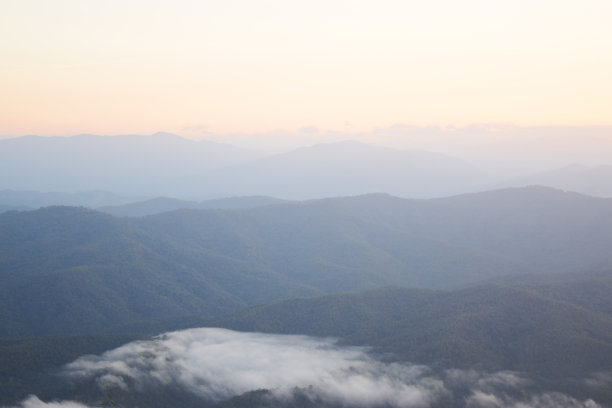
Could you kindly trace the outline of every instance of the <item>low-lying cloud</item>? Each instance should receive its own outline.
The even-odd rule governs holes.
[[[428,376],[426,367],[381,363],[370,357],[363,348],[336,346],[334,340],[292,335],[274,335],[205,328],[168,333],[152,341],[133,342],[98,356],[87,356],[80,358],[66,367],[67,373],[71,378],[95,378],[101,388],[119,387],[126,390],[129,382],[138,388],[153,386],[179,386],[204,398],[221,400],[256,389],[272,389],[279,395],[287,395],[295,387],[305,387],[322,397],[360,405],[380,404],[426,406],[444,390],[443,381]]]
[[[465,407],[572,407],[595,408],[597,404],[591,400],[580,401],[560,393],[537,394],[527,397],[516,391],[529,386],[529,381],[511,372],[487,374],[467,370],[448,370],[436,373],[426,366],[381,362],[369,355],[366,348],[337,346],[334,340],[302,336],[236,332],[223,329],[201,328],[168,333],[149,341],[132,342],[98,356],[83,356],[65,367],[65,375],[75,381],[95,381],[102,394],[118,390],[140,392],[151,388],[175,387],[210,401],[219,401],[257,389],[270,389],[274,399],[291,399],[298,388],[301,395],[313,400],[355,406],[428,407],[459,399]],[[20,403],[20,408],[83,408],[81,404],[69,401],[54,403],[45,403],[33,396]]]

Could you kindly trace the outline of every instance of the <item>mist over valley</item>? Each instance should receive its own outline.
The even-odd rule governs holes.
[[[30,199],[28,210],[9,209],[0,215],[0,256],[2,313],[0,317],[2,405],[19,407],[90,406],[101,403],[108,393],[124,406],[286,406],[471,406],[597,407],[611,403],[609,367],[612,363],[612,252],[612,202],[608,199],[543,187],[531,186],[425,199],[407,199],[381,193],[300,201],[254,196],[196,201],[162,198],[117,202],[118,194],[4,192],[5,197]],[[90,201],[88,207],[38,206],[50,199],[112,199],[114,205],[100,206],[101,201]]]
[[[238,0],[223,1],[169,0],[144,1],[0,0],[0,408],[612,408],[612,37],[611,0],[556,1]]]

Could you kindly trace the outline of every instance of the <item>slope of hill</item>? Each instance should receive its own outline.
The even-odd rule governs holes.
[[[559,284],[554,277],[539,284],[522,285],[492,284],[451,291],[428,290],[393,287],[356,293],[294,299],[248,309],[214,321],[202,320],[202,324],[256,332],[333,336],[341,339],[340,347],[349,344],[372,347],[375,356],[396,369],[398,364],[418,363],[427,366],[429,375],[445,379],[445,385],[457,387],[436,405],[464,407],[469,388],[463,395],[456,377],[461,374],[468,385],[471,378],[484,386],[488,373],[498,373],[489,377],[489,386],[498,385],[500,396],[509,391],[528,401],[530,393],[557,391],[582,399],[593,398],[599,402],[612,402],[612,395],[606,382],[586,381],[607,372],[612,362],[612,316],[588,309],[572,301],[560,300],[546,294],[550,287]],[[0,359],[7,362],[0,371],[0,383],[5,384],[6,394],[0,396],[0,402],[12,403],[33,392],[46,400],[61,398],[95,401],[102,393],[94,381],[69,384],[47,374],[52,368],[70,361],[79,353],[98,353],[106,347],[113,347],[121,339],[129,340],[139,337],[126,330],[122,335],[73,336],[32,339],[20,342],[0,340]],[[165,406],[173,402],[190,407],[214,405],[180,388],[154,383],[154,387],[144,382],[130,391],[115,386],[112,394],[123,403],[130,405]],[[219,406],[332,406],[345,407],[354,405],[316,403],[307,387],[291,391],[305,394],[300,402],[289,399],[259,399],[263,390],[229,400]],[[586,299],[596,293],[600,301],[612,306],[612,292],[601,290],[601,280],[611,289],[612,273],[600,275],[600,283],[582,279],[580,274],[573,274],[573,282],[583,288],[580,292]],[[150,354],[147,358],[157,361],[165,354],[165,347],[141,348],[134,343],[131,353]],[[127,350],[117,355],[126,357],[124,371],[139,361]],[[253,350],[255,361],[267,360],[262,350]],[[503,388],[506,381],[518,381],[518,389]],[[89,361],[104,362],[104,357],[88,357]],[[271,356],[272,364],[287,353]],[[557,405],[550,403],[544,406],[596,406],[592,405]],[[181,341],[172,348],[185,351]],[[239,347],[241,341],[237,339],[230,347]],[[241,362],[240,367],[249,368],[249,362]],[[236,377],[244,378],[244,372],[235,372]],[[208,340],[204,338],[199,346],[205,347]],[[192,358],[206,358],[196,352]],[[300,340],[287,338],[288,344]],[[186,342],[198,342],[197,337]],[[180,353],[174,357],[185,358]]]
[[[430,200],[404,200],[384,195],[370,195],[348,198],[330,199],[262,208],[236,213],[182,211],[143,219],[140,225],[152,232],[159,231],[186,245],[221,251],[231,242],[233,257],[252,262],[264,262],[285,274],[303,279],[314,285],[327,284],[327,290],[357,290],[364,287],[356,282],[375,285],[398,283],[417,286],[450,287],[506,274],[568,270],[581,267],[588,269],[612,264],[612,254],[608,249],[612,239],[612,201],[537,187],[496,191]]]
[[[229,168],[215,175],[213,180],[207,179],[208,183],[223,191],[232,187],[235,195],[261,194],[294,199],[306,199],[372,193],[386,193],[404,197],[431,197],[448,195],[471,191],[488,179],[481,171],[467,163],[455,158],[431,152],[412,150],[399,150],[373,146],[351,141],[347,141],[300,148],[292,151]]]
[[[0,214],[0,333],[5,336],[53,333],[79,333],[122,326],[145,319],[160,319],[191,314],[216,316],[247,306],[295,296],[352,291],[391,285],[438,288],[461,287],[489,279],[514,274],[612,267],[612,208],[610,201],[540,188],[531,188],[489,192],[434,200],[405,200],[383,195],[375,195],[281,204],[245,210],[183,210],[139,218],[118,218],[82,208],[56,207],[21,213]]]
[[[206,194],[194,185],[184,186],[186,178],[219,168],[239,164],[262,156],[258,153],[219,143],[189,140],[167,133],[157,133],[153,135],[131,135],[115,136],[79,135],[71,137],[48,137],[26,136],[18,138],[0,140],[0,185],[5,188],[50,191],[81,191],[91,189],[113,191],[125,194],[140,196],[165,195],[189,196]]]
[[[0,336],[21,336],[51,333],[78,333],[107,330],[140,320],[167,318],[197,313],[216,315],[233,310],[250,303],[300,294],[317,292],[258,265],[251,265],[221,254],[210,253],[200,257],[186,249],[174,251],[151,248],[143,244],[148,238],[128,224],[103,214],[89,210],[69,207],[51,207],[26,213],[5,213],[0,220],[0,293]],[[194,257],[195,262],[190,264],[190,257]]]
[[[393,358],[426,364],[436,363],[443,367],[480,368],[490,370],[512,370],[544,376],[548,378],[579,378],[590,373],[609,369],[612,362],[612,315],[585,309],[579,304],[546,296],[547,287],[526,287],[492,284],[467,289],[451,291],[432,291],[397,288],[378,289],[368,292],[289,300],[271,305],[256,307],[217,322],[221,326],[239,330],[338,337],[352,344],[373,346],[380,354],[392,353]],[[612,293],[608,289],[605,300],[607,306],[612,305]],[[586,283],[594,292],[601,289]],[[607,276],[607,282],[612,281],[612,276]]]
[[[81,135],[70,137],[48,137],[26,136],[19,138],[0,140],[0,186],[7,189],[18,189],[64,191],[105,190],[127,195],[146,197],[164,196],[173,197],[222,197],[263,195],[292,199],[306,199],[381,192],[407,197],[434,197],[474,191],[490,180],[484,173],[464,161],[437,153],[413,150],[399,150],[372,146],[356,142],[330,143],[301,148],[282,154],[270,156],[219,143],[188,140],[168,133],[158,133],[153,135],[134,135],[112,136]],[[50,202],[45,205],[66,205],[70,202]],[[96,207],[126,203],[99,203]]]
[[[198,202],[162,197],[122,205],[99,207],[98,210],[115,216],[124,217],[138,217],[157,214],[180,209],[246,209],[275,204],[283,203],[287,201],[271,197],[261,196],[251,196],[249,197],[234,197],[214,199]]]
[[[26,207],[30,209],[34,209],[47,206],[61,205],[68,206],[82,206],[92,208],[101,206],[122,205],[140,199],[135,197],[123,196],[106,191],[83,191],[75,193],[57,192],[46,192],[27,190],[0,190],[0,204],[9,206],[22,207]]]
[[[3,205],[0,205],[0,213],[6,212],[9,211],[27,211],[32,209],[32,208],[25,206],[4,205]]]
[[[508,181],[504,183],[498,184],[498,187],[517,187],[531,185],[538,185],[561,189],[599,197],[612,197],[612,166],[596,166],[592,167],[579,165],[573,165],[564,167],[517,178]]]

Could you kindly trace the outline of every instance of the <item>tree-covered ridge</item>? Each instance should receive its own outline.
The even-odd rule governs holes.
[[[138,201],[120,205],[96,207],[99,210],[115,216],[136,217],[159,214],[160,213],[182,209],[233,209],[238,210],[270,205],[279,204],[288,201],[266,196],[243,196],[241,197],[232,197],[206,200],[202,201],[190,201],[164,197],[160,197],[142,201]]]
[[[249,306],[286,298],[365,289],[389,285],[442,288],[458,287],[503,276],[532,272],[557,272],[568,269],[612,266],[612,207],[610,201],[542,188],[530,188],[499,191],[434,200],[406,200],[384,195],[374,195],[289,203],[244,210],[182,210],[138,219],[118,218],[84,208],[52,207],[28,212],[0,214],[0,335],[17,336],[105,331],[145,320],[170,319],[186,315],[219,316]]]
[[[472,288],[452,291],[434,291],[400,288],[378,289],[362,293],[333,295],[316,298],[293,299],[270,305],[255,307],[220,321],[220,325],[238,330],[339,337],[346,343],[372,346],[380,353],[391,353],[394,357],[407,361],[429,364],[434,361],[444,366],[469,367],[477,366],[491,370],[502,369],[522,371],[545,376],[566,377],[606,369],[612,364],[612,316],[568,301],[546,296],[549,286],[525,287],[502,284],[489,284]],[[611,305],[611,291],[600,292],[601,287],[594,285],[587,290],[591,296],[600,291],[599,302]],[[606,281],[612,281],[612,274]]]
[[[216,326],[245,331],[339,337],[340,344],[370,346],[374,355],[388,362],[399,361],[424,364],[439,373],[452,369],[476,370],[480,372],[494,372],[502,370],[524,373],[536,389],[563,392],[582,399],[593,398],[601,402],[612,401],[608,385],[589,386],[584,380],[595,374],[607,371],[612,363],[612,316],[599,310],[612,305],[612,274],[599,274],[596,280],[578,275],[566,276],[559,282],[555,276],[543,282],[522,285],[500,283],[453,290],[435,290],[392,287],[362,292],[285,300],[277,303],[254,307],[217,320],[193,317],[157,323],[156,329],[161,331],[183,327]],[[96,353],[145,334],[135,335],[135,329],[124,327],[122,335],[106,335],[51,337],[26,340],[4,340],[0,349],[0,359],[7,362],[1,378],[6,390],[11,391],[12,401],[33,392],[42,397],[89,400],[101,392],[95,382],[68,387],[59,380],[50,382],[47,374],[81,354]],[[171,390],[167,392],[121,393],[115,389],[122,401],[137,405],[146,402],[152,406],[164,406],[174,400],[183,402],[185,406],[203,406],[202,401],[179,390]],[[263,406],[318,406],[314,401],[302,398],[296,389],[297,401],[280,402],[265,397],[265,392],[250,393],[224,402],[219,406],[247,406],[251,403]],[[589,307],[567,300],[558,289],[568,282],[580,286],[582,294],[597,306]]]

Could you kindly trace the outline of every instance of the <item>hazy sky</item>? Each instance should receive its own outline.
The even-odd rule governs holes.
[[[474,123],[496,123],[524,125],[612,125],[612,1],[608,0],[432,0],[428,1],[394,0],[257,0],[192,1],[188,0],[1,0],[0,5],[0,135],[99,133],[103,134],[148,133],[164,130],[192,137],[213,133],[287,131],[312,128],[342,132],[361,132],[397,124],[418,126],[441,125],[465,126]]]

